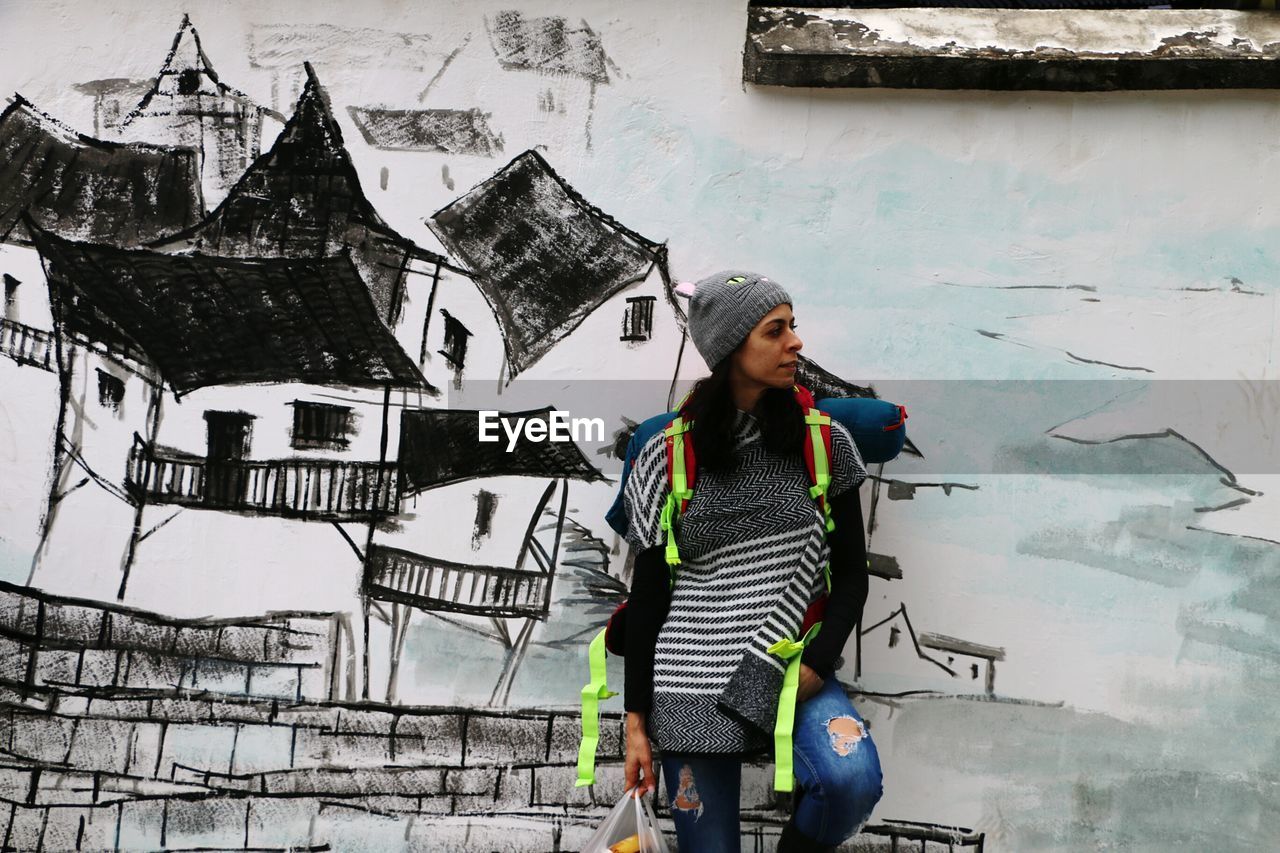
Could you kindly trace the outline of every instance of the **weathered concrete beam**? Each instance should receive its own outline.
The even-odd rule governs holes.
[[[1082,91],[1280,88],[1280,15],[1220,10],[1013,10],[930,8],[861,9],[754,6],[750,7],[744,56],[744,81],[763,86]]]

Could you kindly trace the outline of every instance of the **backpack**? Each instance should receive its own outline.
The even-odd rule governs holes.
[[[625,657],[626,600],[616,608],[605,625],[588,646],[590,680],[582,689],[582,740],[579,746],[577,787],[594,784],[594,762],[599,739],[599,702],[618,694],[607,687],[606,652]],[[791,739],[801,652],[820,628],[831,585],[829,564],[823,566],[826,591],[811,603],[804,616],[798,641],[787,638],[776,642],[768,651],[787,661],[775,730],[775,788],[779,791],[792,791],[793,783]],[[681,562],[676,535],[676,525],[692,497],[698,471],[693,442],[687,438],[693,423],[679,411],[665,428],[668,494],[659,522],[666,535],[665,556],[670,572],[669,584],[674,587],[677,568]],[[821,510],[827,533],[834,529],[827,493],[830,486],[831,416],[816,408],[812,394],[802,386],[793,386],[796,400],[803,410],[806,427],[803,454],[811,485],[809,492]]]
[[[864,464],[885,463],[897,457],[906,445],[905,421],[908,416],[904,406],[874,397],[829,397],[818,399],[815,407],[830,415],[833,421],[840,423],[851,435]],[[606,523],[621,536],[625,536],[629,525],[625,509],[624,494],[631,467],[639,450],[654,436],[665,429],[679,413],[674,411],[649,417],[635,427],[622,455],[623,466],[615,499],[605,514]]]

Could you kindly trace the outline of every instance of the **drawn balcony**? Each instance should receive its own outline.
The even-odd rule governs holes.
[[[395,466],[389,463],[299,459],[259,461],[238,459],[216,460],[157,448],[138,439],[129,454],[126,484],[134,498],[150,504],[174,504],[187,507],[318,521],[362,521],[388,516],[397,511],[399,496]]]
[[[365,561],[364,592],[375,599],[404,604],[425,610],[497,617],[514,617],[545,618],[550,604],[551,586],[554,575],[552,559],[542,544],[531,536],[526,541],[527,553],[537,565],[537,570],[456,563],[376,544],[371,547]]]
[[[0,318],[0,353],[21,364],[33,365],[49,371],[57,370],[54,364],[54,342],[51,333],[4,318]]]

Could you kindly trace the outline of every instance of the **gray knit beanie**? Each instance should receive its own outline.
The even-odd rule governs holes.
[[[781,304],[792,304],[791,297],[779,284],[757,273],[742,271],[726,270],[697,281],[692,287],[688,320],[689,332],[695,346],[707,364],[713,368],[739,345],[763,316]],[[687,285],[681,285],[676,292],[687,296]]]

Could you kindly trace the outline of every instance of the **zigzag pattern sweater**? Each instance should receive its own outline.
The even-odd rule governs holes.
[[[661,749],[675,752],[746,753],[769,748],[785,664],[766,649],[782,637],[796,638],[809,602],[825,588],[822,570],[829,556],[821,512],[808,493],[810,482],[802,460],[772,454],[765,447],[755,418],[740,412],[736,428],[736,469],[726,473],[699,472],[692,498],[676,529],[682,558],[668,611],[653,650],[652,700],[648,718],[651,735]],[[665,436],[659,433],[641,449],[625,489],[629,543],[638,553],[666,542],[658,520],[668,493]],[[867,475],[853,440],[843,425],[832,423],[831,498],[861,484]]]

